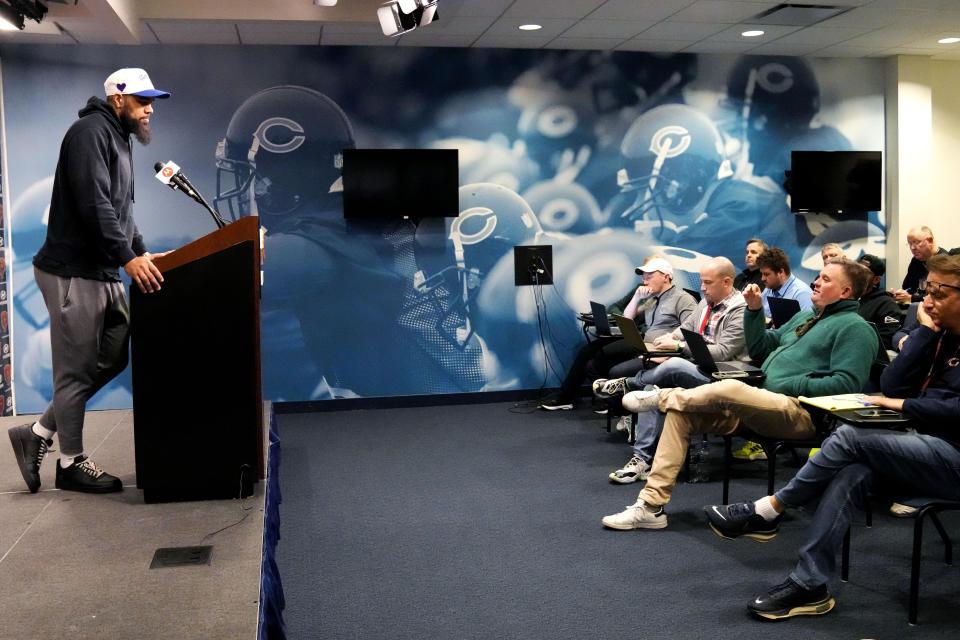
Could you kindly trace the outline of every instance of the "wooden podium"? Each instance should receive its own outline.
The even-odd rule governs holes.
[[[260,298],[260,250],[259,219],[254,216],[243,218],[154,261],[165,278],[160,291],[146,294],[131,285],[131,337],[136,479],[147,503],[251,496],[255,482],[265,477],[264,442],[261,388],[259,308]]]

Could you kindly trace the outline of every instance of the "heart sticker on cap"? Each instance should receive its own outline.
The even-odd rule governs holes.
[[[118,90],[122,91],[125,89],[126,85],[126,83],[121,83],[116,85],[118,89]]]

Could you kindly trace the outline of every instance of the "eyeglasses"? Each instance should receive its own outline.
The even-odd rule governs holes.
[[[924,292],[924,296],[929,296],[937,300],[945,298],[948,294],[942,290],[944,287],[960,291],[960,286],[951,285],[943,283],[935,282],[921,281],[919,289]]]

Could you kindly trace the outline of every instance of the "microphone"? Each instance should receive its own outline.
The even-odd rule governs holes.
[[[165,163],[156,162],[154,166],[156,173],[155,177],[163,183],[168,185],[171,189],[180,190],[192,199],[199,203],[211,213],[218,227],[222,227],[226,224],[216,211],[212,209],[199,192],[190,182],[177,165],[172,160]]]
[[[175,190],[179,189],[187,195],[199,203],[203,204],[202,198],[177,165],[173,161],[169,161],[165,164],[159,162],[155,163],[154,168],[157,173],[155,177]]]

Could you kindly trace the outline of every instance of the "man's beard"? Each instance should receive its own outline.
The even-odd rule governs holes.
[[[140,143],[145,146],[149,144],[151,140],[151,131],[148,124],[143,124],[138,120],[123,114],[121,117],[121,121],[126,131],[133,134]]]

